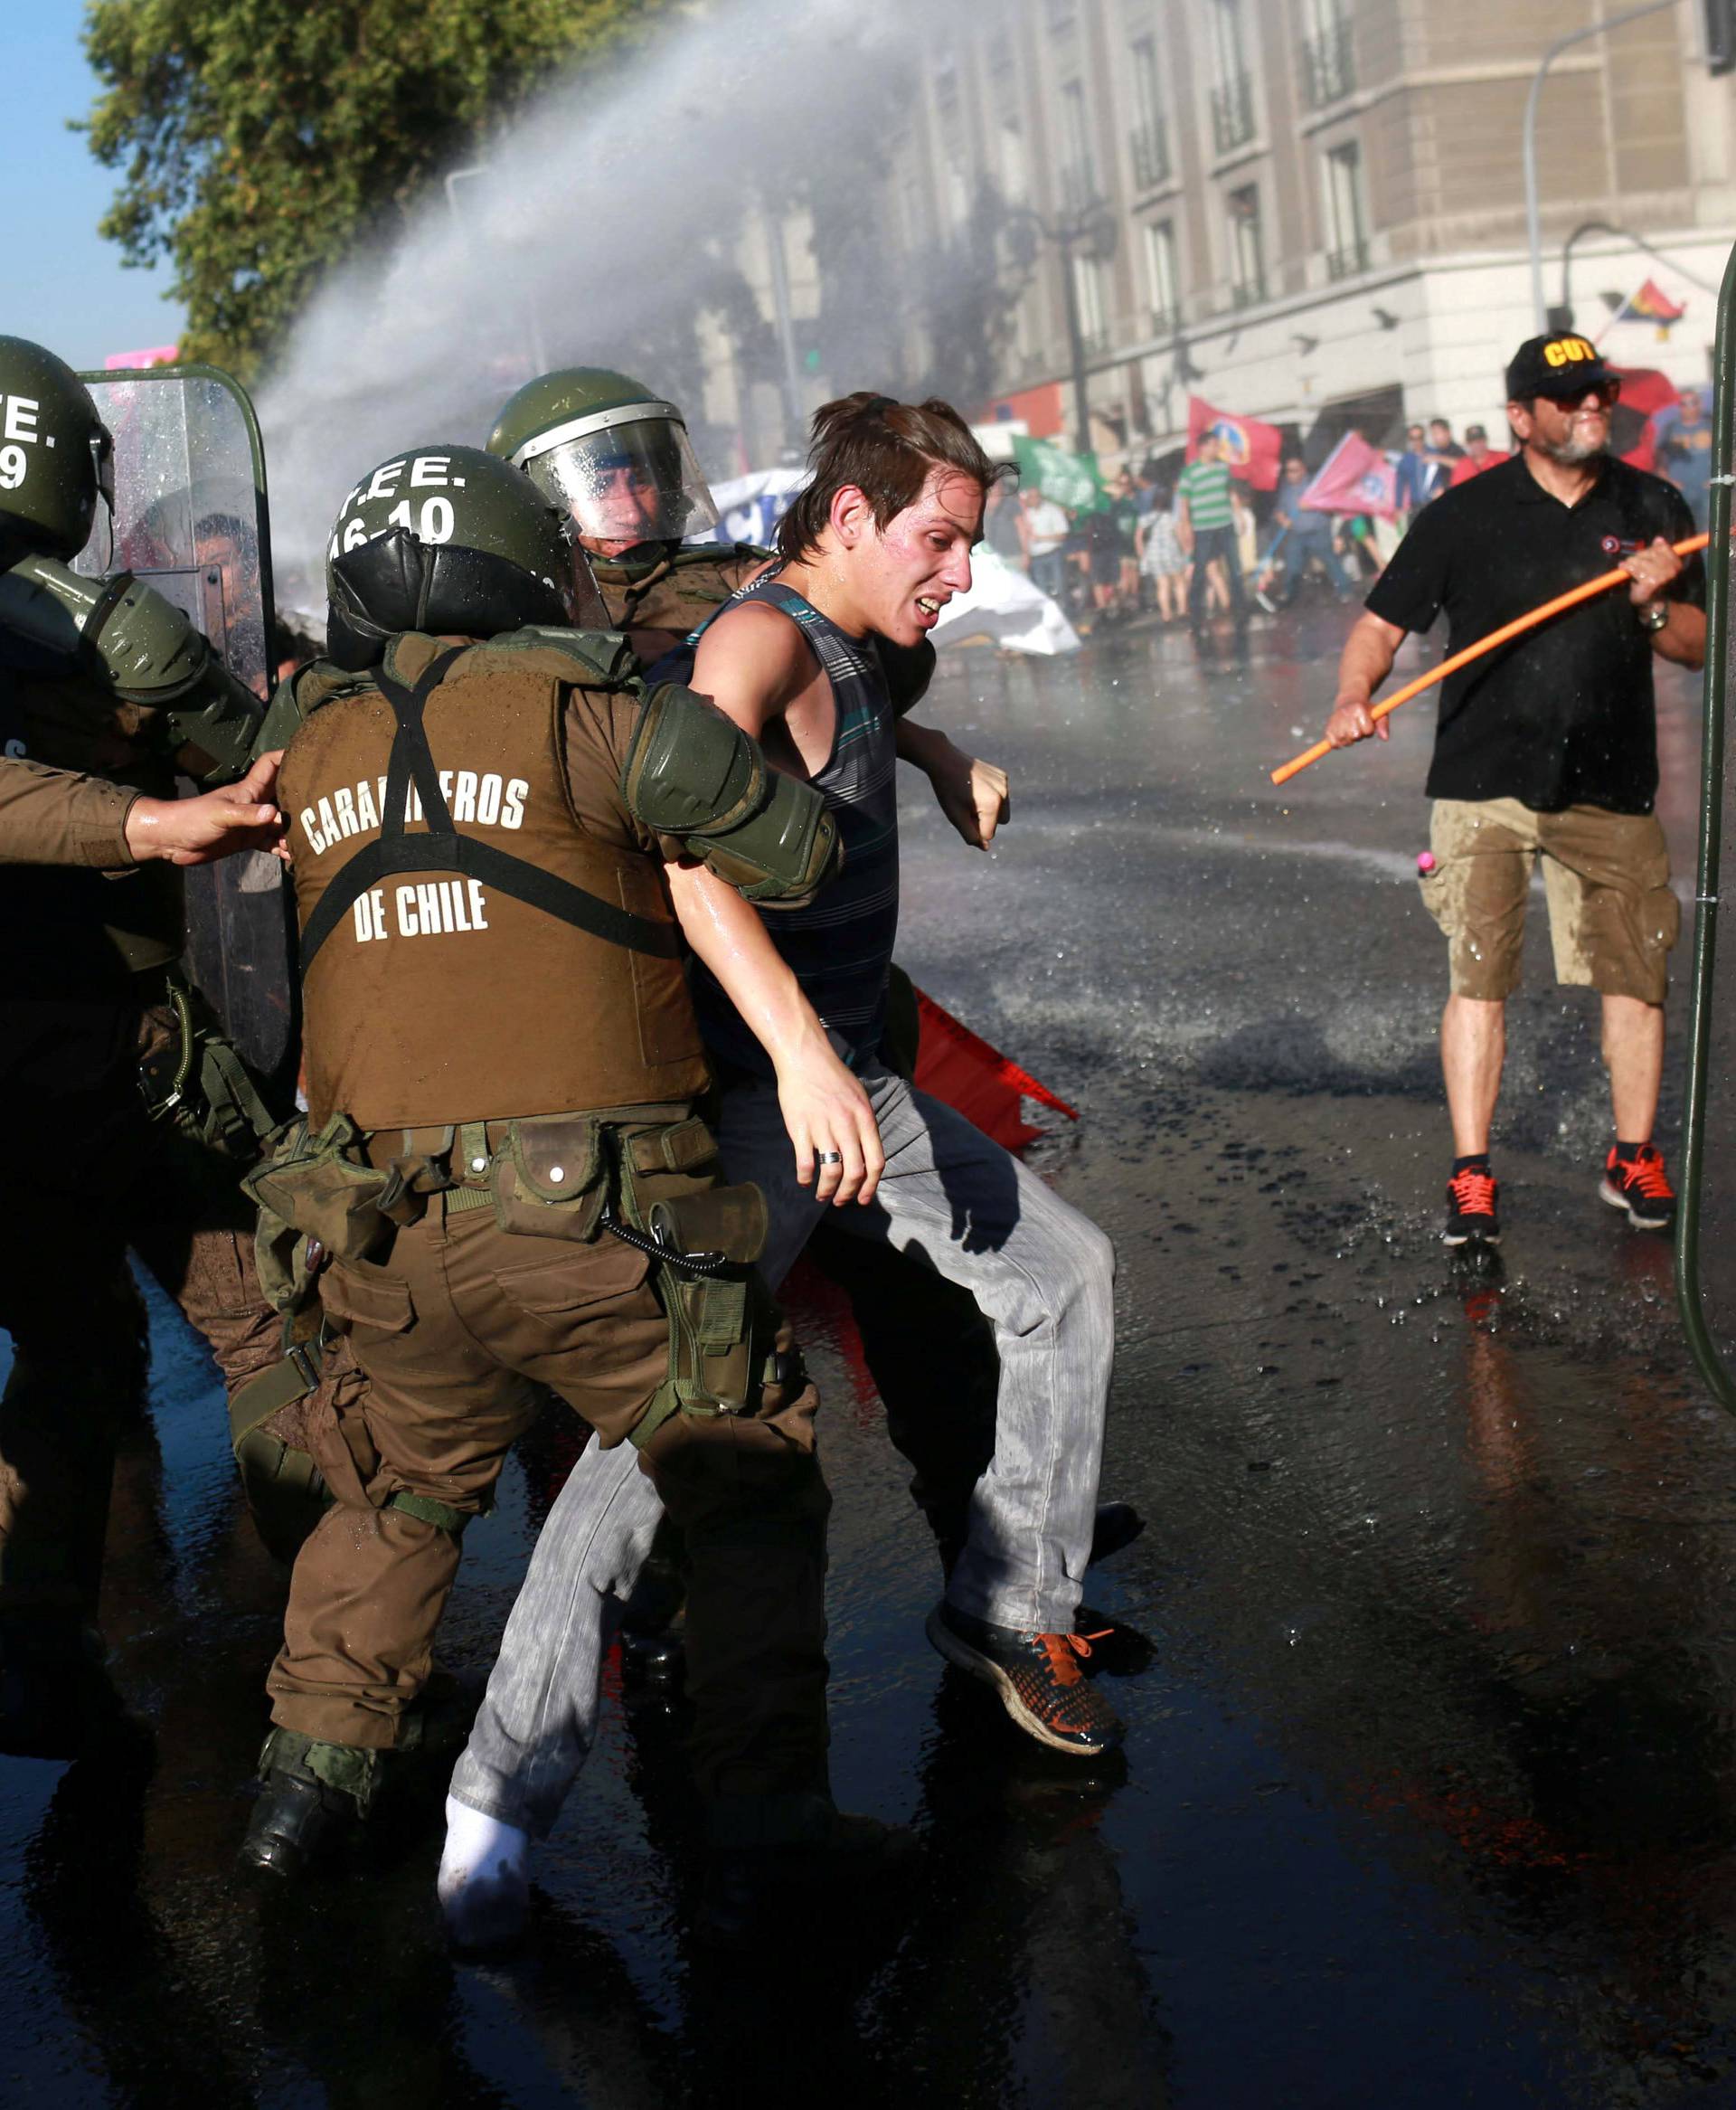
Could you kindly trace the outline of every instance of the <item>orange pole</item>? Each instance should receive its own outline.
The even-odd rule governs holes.
[[[1631,577],[1624,569],[1618,566],[1503,626],[1449,658],[1374,706],[1370,714],[1377,722],[1458,669],[1560,612],[1604,592]],[[1273,785],[1280,785],[1333,751],[1332,743],[1323,739],[1269,774]],[[1684,556],[1706,548],[1711,536],[1703,532],[1672,545],[1676,554]]]

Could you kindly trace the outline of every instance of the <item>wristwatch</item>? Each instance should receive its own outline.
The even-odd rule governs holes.
[[[1669,603],[1664,600],[1655,600],[1637,609],[1636,615],[1641,628],[1652,635],[1661,632],[1669,622]]]

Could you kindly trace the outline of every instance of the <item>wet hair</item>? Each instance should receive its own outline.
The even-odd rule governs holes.
[[[914,504],[935,468],[956,471],[976,481],[985,495],[1011,471],[1011,465],[992,463],[957,411],[939,398],[910,405],[865,390],[823,405],[815,415],[808,459],[812,478],[779,522],[776,536],[778,554],[786,563],[797,562],[817,548],[838,490],[855,486],[868,497],[877,526],[883,530],[894,516]]]

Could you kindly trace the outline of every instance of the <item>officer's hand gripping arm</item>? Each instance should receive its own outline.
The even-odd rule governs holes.
[[[843,858],[835,825],[816,788],[769,768],[758,744],[712,704],[684,688],[669,684],[653,690],[642,705],[629,738],[620,784],[628,810],[644,827],[681,839],[691,855],[750,901],[788,907],[804,904],[838,870]]]
[[[260,714],[259,701],[229,672],[186,616],[155,589],[124,572],[107,581],[88,580],[55,560],[31,555],[0,576],[0,623],[52,652],[94,656],[119,699],[161,712],[169,743],[184,767],[203,788],[231,781],[246,771]]]

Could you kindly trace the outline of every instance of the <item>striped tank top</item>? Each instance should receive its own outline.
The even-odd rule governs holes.
[[[895,719],[873,640],[853,639],[792,590],[769,575],[739,591],[718,614],[744,601],[758,600],[792,619],[830,681],[836,714],[831,755],[811,779],[835,818],[844,852],[843,871],[804,909],[761,909],[762,923],[817,1014],[853,1067],[876,1053],[884,1029],[887,981],[897,927],[899,899]],[[770,1062],[713,978],[696,959],[689,963],[693,997],[704,1039],[713,1054],[740,1067],[767,1074]],[[662,678],[685,679],[691,675],[696,630],[677,662],[673,656],[656,669]]]

